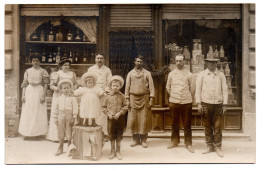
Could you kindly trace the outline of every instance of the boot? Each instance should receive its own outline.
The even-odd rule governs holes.
[[[172,149],[170,148],[178,147],[178,144],[174,143],[176,142],[171,141],[171,142],[167,147],[167,149]]]
[[[117,140],[116,141],[116,155],[118,160],[122,160],[122,156],[120,152],[120,150],[121,140],[119,139]]]
[[[62,154],[63,152],[63,148],[64,140],[61,140],[60,143],[59,147],[56,153],[55,152],[55,156],[58,156]]]
[[[115,149],[115,140],[111,140],[111,153],[108,158],[111,159],[112,159],[116,156]]]
[[[98,126],[97,125],[95,121],[95,118],[92,118],[92,126],[94,127]]]
[[[139,135],[137,134],[133,134],[133,143],[129,146],[134,147],[140,144],[139,140],[140,142]]]
[[[220,147],[215,147],[215,151],[219,157],[224,157],[224,153],[221,151]]]
[[[206,150],[203,152],[201,153],[203,154],[207,154],[213,152],[214,152],[214,150],[213,146],[208,146]]]
[[[147,140],[146,135],[140,135],[141,139],[141,144],[143,148],[147,148],[148,146],[148,145],[146,141]]]

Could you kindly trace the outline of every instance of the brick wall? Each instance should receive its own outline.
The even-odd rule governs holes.
[[[256,132],[256,104],[255,100],[256,94],[256,74],[255,45],[255,4],[246,4],[244,5],[243,6],[242,14],[243,22],[243,61],[242,59],[243,69],[243,85],[242,94],[243,100],[242,98],[243,108],[243,132],[250,135],[252,140],[255,140]]]
[[[19,22],[17,22],[19,18],[18,7],[18,5],[12,5],[8,4],[6,5],[5,6],[5,114],[8,115],[17,114],[17,106],[18,100],[17,96],[18,84],[18,71],[19,53],[19,42],[18,34]]]

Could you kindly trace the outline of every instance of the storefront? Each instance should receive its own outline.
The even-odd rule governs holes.
[[[197,73],[206,68],[203,62],[206,55],[213,55],[220,58],[219,69],[225,73],[228,82],[229,94],[228,112],[223,117],[223,129],[228,132],[236,132],[248,135],[253,139],[255,138],[255,51],[254,38],[255,34],[254,17],[255,10],[253,4],[177,4],[152,5],[146,4],[144,5],[16,5],[6,6],[6,20],[9,19],[12,25],[6,22],[6,43],[12,42],[12,47],[5,48],[6,54],[6,98],[5,107],[15,104],[15,110],[6,109],[6,115],[20,113],[21,103],[20,99],[21,91],[18,85],[22,82],[24,69],[29,68],[28,57],[34,53],[41,54],[42,66],[50,73],[56,70],[58,61],[64,57],[68,57],[73,61],[72,68],[80,79],[83,73],[87,71],[88,67],[94,64],[94,53],[101,52],[106,58],[106,64],[111,69],[113,74],[118,74],[125,78],[128,72],[134,67],[133,61],[136,54],[145,55],[144,67],[152,72],[156,90],[155,106],[153,108],[153,132],[164,132],[171,129],[170,115],[167,103],[167,95],[165,91],[165,85],[169,68],[174,69],[174,55],[180,52],[185,54],[186,66],[194,75],[195,81]],[[202,120],[194,102],[193,111],[192,128],[200,130],[203,128]],[[50,89],[47,93],[49,109],[51,102],[51,93]],[[10,59],[10,65],[7,64]],[[12,88],[16,89],[14,93]]]

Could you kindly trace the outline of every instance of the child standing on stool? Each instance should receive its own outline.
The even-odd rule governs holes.
[[[61,89],[61,94],[58,98],[56,106],[55,105],[54,120],[58,127],[58,138],[60,142],[59,147],[55,155],[57,156],[62,154],[63,152],[63,147],[65,134],[68,141],[68,147],[71,143],[72,135],[72,128],[73,126],[78,113],[78,104],[76,99],[71,93],[71,92],[73,85],[72,81],[69,79],[63,79],[59,81],[58,86],[57,86],[60,91]]]
[[[119,91],[122,87],[124,83],[123,77],[119,76],[114,76],[109,80],[108,85],[111,89],[110,93],[107,95],[103,106],[104,108],[104,113],[108,115],[108,133],[111,143],[111,153],[108,159],[112,159],[116,156],[120,161],[122,158],[120,151],[120,145],[122,138],[122,137],[124,130],[125,124],[125,120],[124,115],[128,109],[126,102],[125,96]]]
[[[80,108],[80,112],[79,117],[80,115],[80,120],[79,124],[83,126],[94,126],[100,125],[99,120],[101,113],[101,107],[99,99],[99,96],[102,96],[105,92],[100,88],[96,86],[97,77],[94,73],[90,73],[88,72],[84,74],[83,75],[81,79],[81,80],[84,87],[80,87],[80,88],[75,90],[74,93],[75,96],[79,96],[82,95],[81,99]]]

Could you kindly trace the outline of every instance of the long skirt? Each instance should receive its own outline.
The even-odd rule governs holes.
[[[44,135],[46,134],[48,129],[47,110],[46,102],[42,103],[40,101],[43,91],[43,86],[41,85],[31,86],[33,85],[29,85],[26,87],[25,96],[25,103],[23,103],[21,117],[18,132],[24,136],[26,136],[30,137]]]
[[[55,105],[56,107],[57,100],[59,96],[59,93],[58,92],[54,92],[53,95],[52,101],[51,112],[50,116],[49,127],[48,132],[46,136],[46,139],[53,141],[59,141],[58,136],[58,129],[57,124],[56,126],[54,119],[55,121],[54,117]]]

